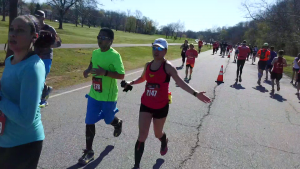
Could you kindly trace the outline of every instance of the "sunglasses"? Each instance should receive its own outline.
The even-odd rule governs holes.
[[[97,39],[100,40],[110,40],[111,38],[104,36],[97,36]]]
[[[164,48],[152,46],[154,47],[152,47],[153,51],[159,50],[157,51],[163,51],[164,49]]]

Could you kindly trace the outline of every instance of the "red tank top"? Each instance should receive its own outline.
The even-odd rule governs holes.
[[[283,72],[283,59],[284,58],[280,57],[278,59],[274,64],[272,72],[282,74]]]
[[[148,64],[148,65],[145,72],[146,80],[145,90],[143,94],[141,99],[141,103],[146,106],[153,109],[160,109],[166,106],[169,102],[168,94],[169,88],[170,77],[171,76],[166,73],[165,68],[166,61],[162,63],[159,69],[157,70],[151,70],[151,65],[153,61]]]

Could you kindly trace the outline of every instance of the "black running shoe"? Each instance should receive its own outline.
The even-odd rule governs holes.
[[[114,136],[117,137],[121,134],[122,130],[122,121],[120,118],[119,121],[118,125],[113,128],[115,128],[114,131]]]
[[[78,163],[82,165],[86,165],[90,162],[94,160],[94,151],[92,150],[84,150],[83,155],[78,161]]]
[[[239,82],[242,82],[242,79],[240,75],[239,80]]]

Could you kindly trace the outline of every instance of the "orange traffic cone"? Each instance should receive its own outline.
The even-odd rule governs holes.
[[[220,83],[224,83],[223,80],[223,66],[222,64],[219,75],[218,76],[217,81],[214,82]]]

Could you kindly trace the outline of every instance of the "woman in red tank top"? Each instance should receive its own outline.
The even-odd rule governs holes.
[[[161,141],[161,147],[160,154],[163,155],[167,154],[168,149],[167,145],[168,141],[166,135],[163,131],[163,127],[168,113],[169,107],[169,97],[168,99],[170,77],[172,77],[177,84],[183,89],[191,94],[192,94],[205,103],[209,103],[212,101],[203,92],[199,92],[195,90],[187,84],[179,77],[176,69],[170,62],[165,59],[165,56],[167,52],[168,44],[166,40],[161,38],[155,40],[152,47],[152,51],[154,60],[150,62],[146,63],[144,71],[140,77],[136,79],[129,83],[131,85],[139,84],[146,81],[145,89],[141,99],[141,102],[139,118],[139,134],[138,139],[135,146],[135,168],[139,168],[141,159],[144,149],[144,144],[147,137],[152,119],[153,119],[153,124],[155,136]]]
[[[282,57],[284,56],[283,55],[284,51],[282,50],[279,51],[279,56],[275,58],[274,59],[272,62],[273,67],[271,72],[272,88],[272,93],[274,93],[274,81],[276,78],[277,90],[278,92],[280,89],[280,84],[279,82],[282,77],[283,73],[283,67],[286,67],[287,65],[286,59]]]

